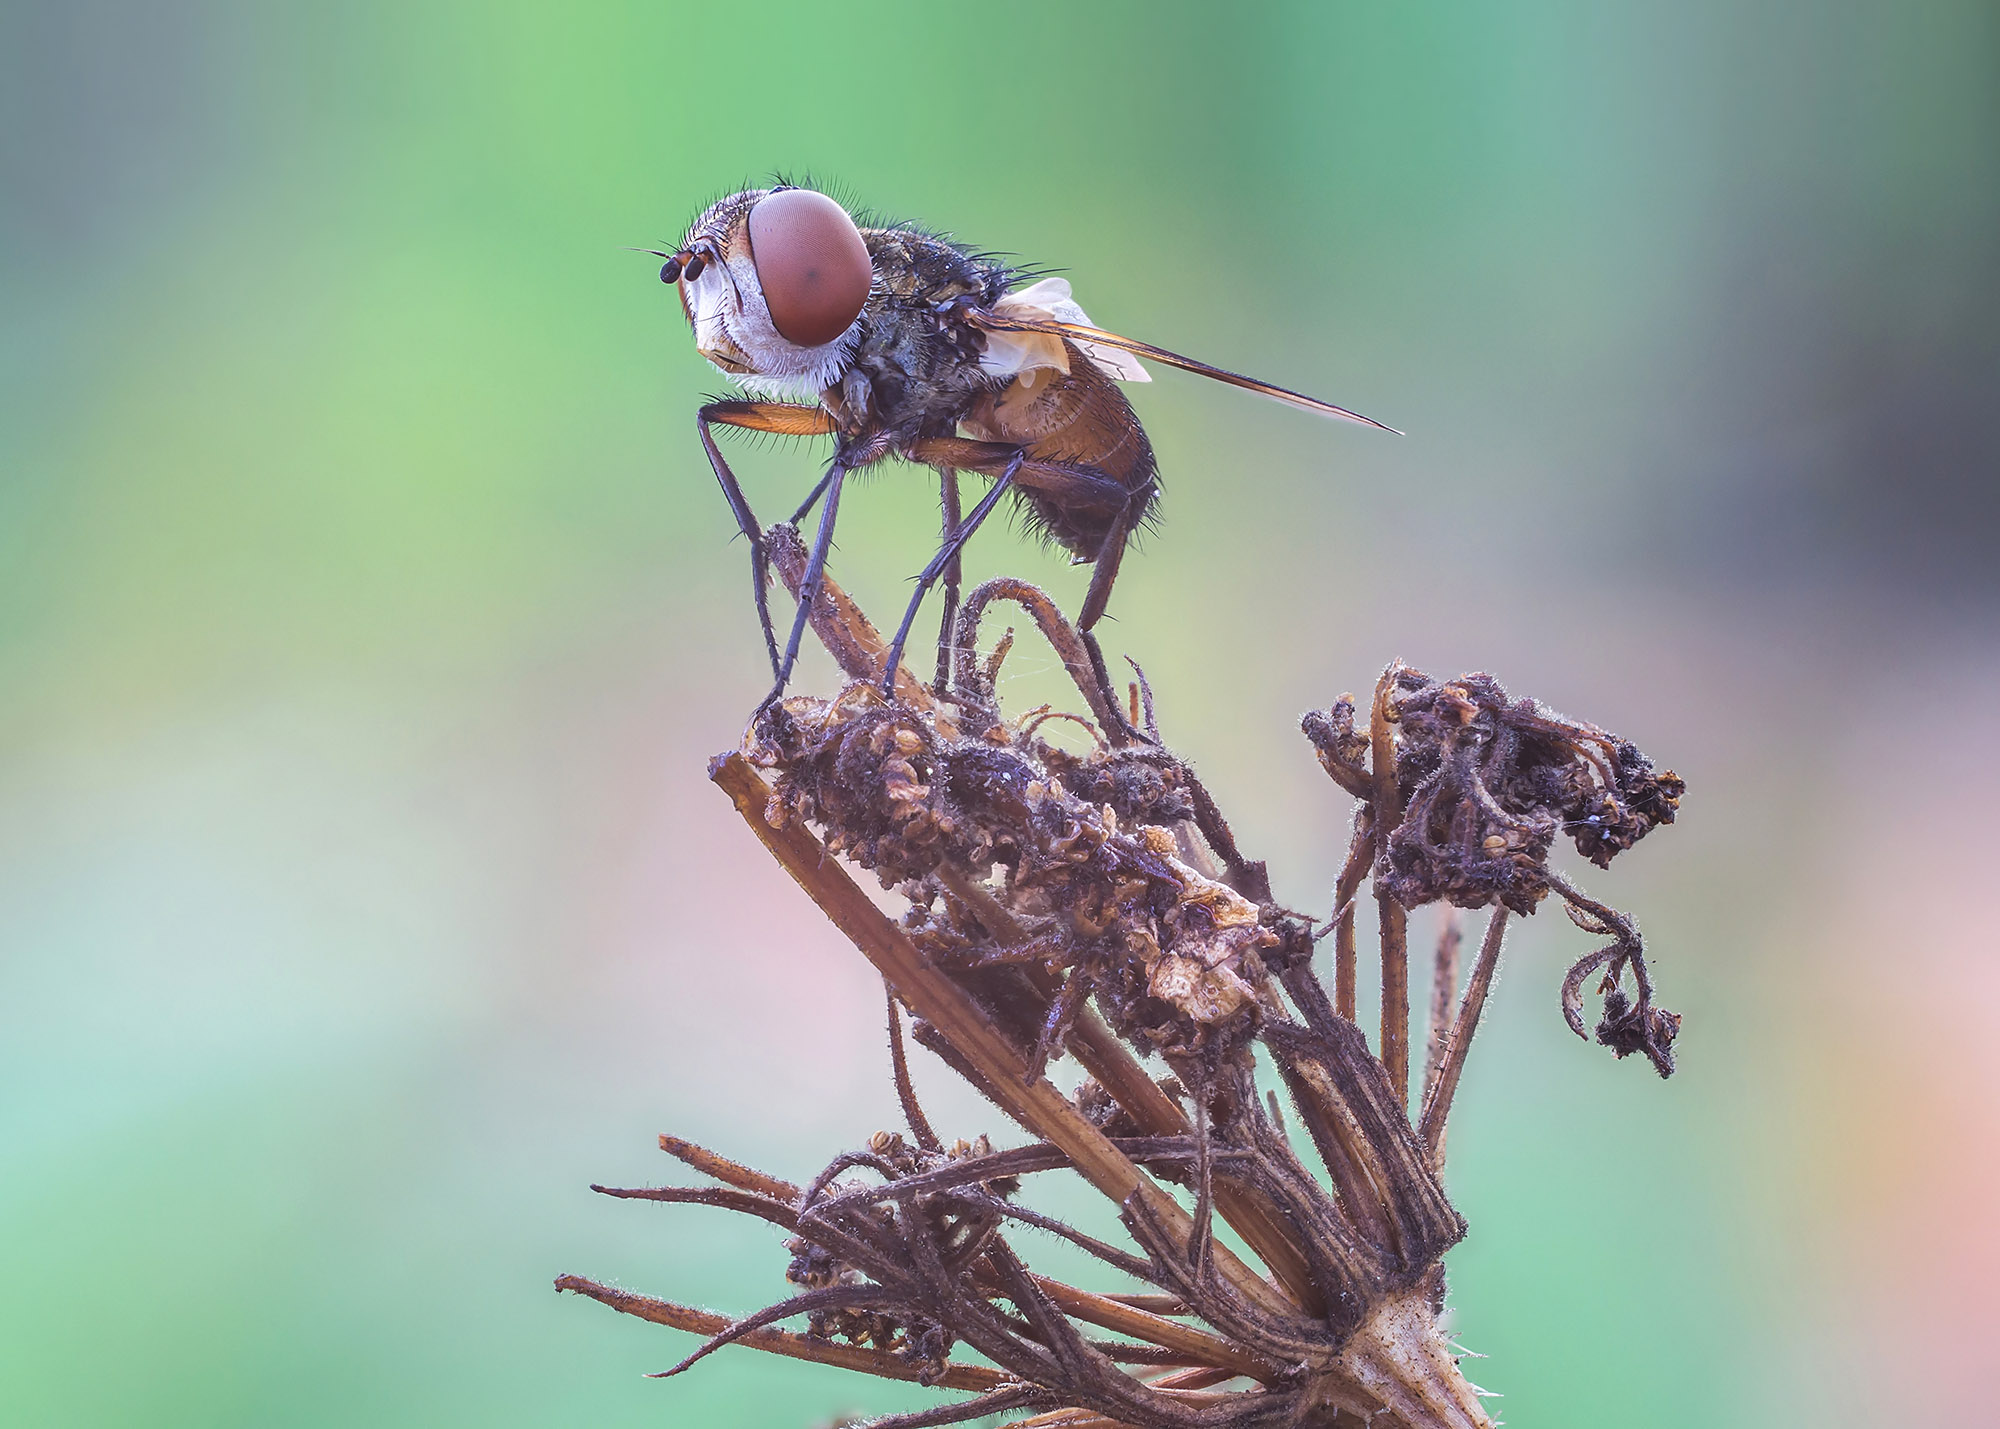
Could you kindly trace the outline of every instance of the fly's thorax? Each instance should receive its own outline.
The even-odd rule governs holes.
[[[908,229],[863,229],[877,280],[852,358],[852,370],[867,382],[872,423],[899,442],[952,434],[971,405],[1000,385],[979,365],[980,335],[962,321],[958,311],[966,304],[983,306],[1004,291],[1004,271],[932,235]]]

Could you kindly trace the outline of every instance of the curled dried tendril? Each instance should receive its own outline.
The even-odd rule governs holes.
[[[1628,918],[1580,893],[1558,879],[1557,891],[1564,897],[1569,918],[1585,931],[1614,940],[1573,965],[1563,981],[1561,1000],[1564,1017],[1577,1036],[1588,1040],[1582,1003],[1583,987],[1593,974],[1604,973],[1597,988],[1602,1000],[1602,1015],[1595,1029],[1595,1039],[1621,1059],[1635,1052],[1644,1053],[1662,1078],[1672,1075],[1675,1065],[1672,1046],[1682,1024],[1680,1015],[1654,1005],[1652,983],[1637,930]],[[1622,984],[1629,970],[1635,989],[1629,995]]]

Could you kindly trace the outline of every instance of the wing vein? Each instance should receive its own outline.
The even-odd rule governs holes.
[[[1325,416],[1345,420],[1401,435],[1399,430],[1350,409],[1093,326],[1052,319],[1027,319],[980,309],[968,315],[979,326],[992,330],[1048,333],[1076,341],[1103,344]]]

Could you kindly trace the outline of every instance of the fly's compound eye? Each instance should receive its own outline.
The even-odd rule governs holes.
[[[867,300],[873,268],[859,230],[844,209],[829,197],[807,189],[786,189],[766,195],[750,212],[748,226],[753,265],[775,328],[790,344],[813,348],[835,339],[853,323]]]

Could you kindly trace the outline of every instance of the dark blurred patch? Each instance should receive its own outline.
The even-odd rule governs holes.
[[[0,224],[0,254],[16,281],[38,270],[69,267],[122,245],[142,245],[163,209],[183,206],[197,181],[224,171],[230,158],[213,60],[215,29],[201,7],[42,2],[0,9]]]
[[[1930,315],[1909,309],[1859,314],[1827,304],[1814,311],[1753,293],[1714,337],[1717,360],[1699,405],[1719,417],[1725,444],[1706,443],[1707,470],[1661,474],[1654,488],[1686,537],[1675,543],[1700,564],[1746,578],[1893,581],[1915,592],[1978,594],[2000,589],[2000,385],[2000,251],[1935,275]]]
[[[1665,438],[1646,466],[1678,548],[1699,565],[1748,580],[1883,583],[1913,595],[1993,596],[1999,590],[2000,478],[2000,141],[2000,28],[1955,5],[1917,30],[1924,41],[1886,55],[1874,41],[1882,19],[1855,24],[1818,71],[1783,82],[1779,98],[1747,91],[1734,96],[1735,121],[1711,158],[1718,198],[1686,311],[1685,383],[1667,396]]]

